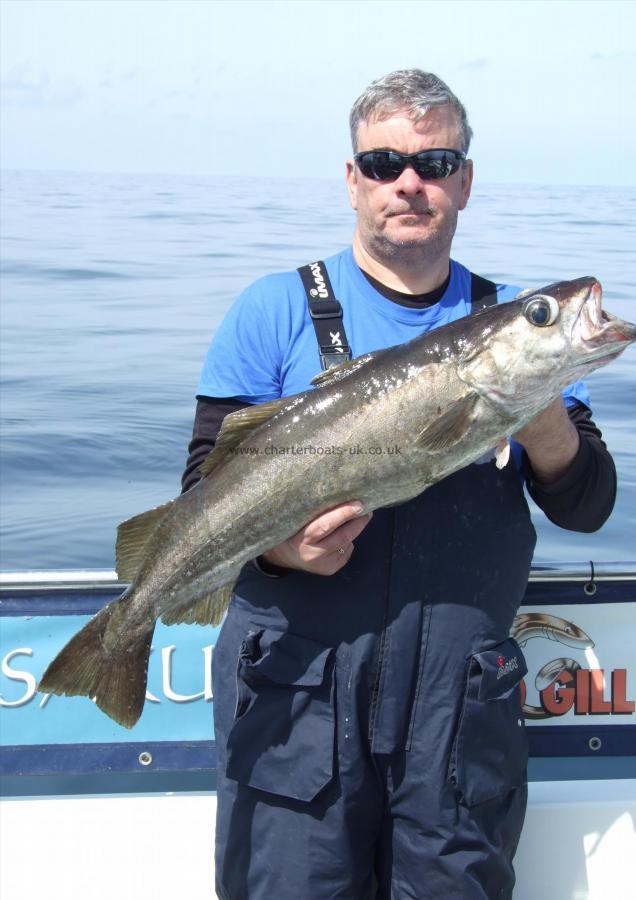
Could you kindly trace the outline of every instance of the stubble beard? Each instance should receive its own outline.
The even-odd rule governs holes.
[[[439,228],[433,228],[424,235],[416,236],[412,239],[397,239],[389,235],[384,231],[369,231],[364,237],[368,248],[374,257],[390,265],[397,265],[401,268],[420,269],[450,254],[450,249],[457,225],[458,214],[456,210],[454,215],[445,220]]]

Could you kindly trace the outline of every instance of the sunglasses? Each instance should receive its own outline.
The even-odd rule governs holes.
[[[431,149],[412,154],[404,154],[391,150],[373,150],[356,153],[354,159],[364,176],[377,181],[395,181],[402,173],[407,165],[411,165],[419,177],[425,180],[434,180],[448,177],[457,171],[466,156],[466,152],[450,149]]]

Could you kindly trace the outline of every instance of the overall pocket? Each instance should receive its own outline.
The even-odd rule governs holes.
[[[237,700],[234,723],[227,740],[227,776],[245,785],[285,797],[310,802],[329,782],[333,775],[334,743],[333,650],[306,638],[267,629],[249,631],[240,648],[237,666]]]
[[[470,656],[463,705],[450,762],[449,777],[469,807],[503,796],[513,788],[525,783],[528,754],[527,743],[520,699],[520,682],[528,671],[522,652],[514,639],[510,638],[500,643]]]

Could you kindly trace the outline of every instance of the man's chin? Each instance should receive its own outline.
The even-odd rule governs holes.
[[[402,228],[391,233],[385,233],[384,238],[385,242],[396,247],[405,249],[411,247],[418,249],[437,243],[439,237],[438,233],[429,229]]]
[[[438,227],[438,223],[432,221],[431,217],[412,216],[410,220],[406,217],[398,217],[388,220],[380,238],[387,248],[392,247],[401,252],[438,253],[449,252],[455,229],[450,227]]]

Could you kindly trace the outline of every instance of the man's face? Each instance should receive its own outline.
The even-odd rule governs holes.
[[[411,166],[407,166],[396,181],[380,182],[364,176],[353,160],[348,160],[346,178],[351,205],[358,213],[358,235],[366,251],[379,260],[412,257],[415,251],[418,257],[448,254],[457,223],[457,214],[468,202],[472,180],[472,163],[468,161],[449,177],[437,180],[422,180]],[[456,117],[451,107],[432,107],[416,125],[405,113],[377,122],[362,122],[358,131],[358,152],[377,149],[389,149],[408,154],[435,148],[462,149],[460,131]]]

